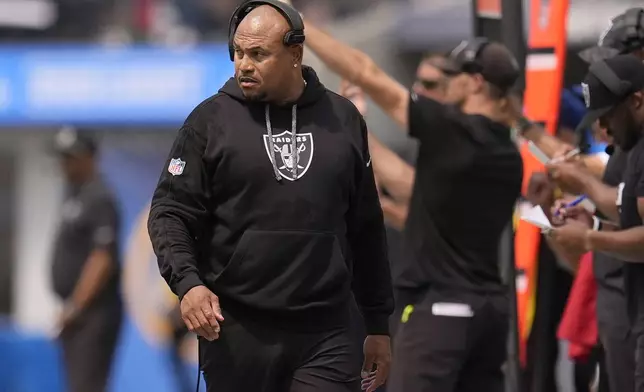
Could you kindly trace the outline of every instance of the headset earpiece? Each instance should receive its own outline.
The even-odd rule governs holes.
[[[464,71],[477,73],[476,72],[480,72],[481,66],[478,61],[480,54],[483,49],[490,42],[485,38],[481,37],[477,37],[473,39],[462,41],[460,45],[459,45],[451,52],[450,57],[455,58],[460,58],[460,62]]]
[[[627,53],[644,48],[644,9],[640,8],[634,8],[626,11],[624,15],[624,23],[626,30],[625,37],[622,43],[624,46],[623,52]]]

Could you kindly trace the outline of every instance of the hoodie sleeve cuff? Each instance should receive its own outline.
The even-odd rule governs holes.
[[[187,292],[191,289],[197,286],[204,285],[197,273],[189,273],[179,279],[175,286],[175,292],[179,299],[180,302]]]
[[[364,320],[367,334],[370,335],[389,335],[389,315],[380,313],[376,313],[374,314],[368,314],[364,316]]]

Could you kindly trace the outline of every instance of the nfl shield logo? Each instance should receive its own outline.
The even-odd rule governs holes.
[[[308,170],[311,164],[314,152],[314,145],[311,133],[296,133],[297,150],[293,153],[292,148],[292,132],[285,131],[281,133],[273,136],[273,140],[274,154],[271,154],[268,134],[263,136],[265,148],[270,162],[274,155],[277,167],[282,177],[288,180],[293,181],[304,176]],[[293,166],[295,161],[297,161],[297,179],[293,175]]]
[[[171,159],[168,169],[168,172],[174,176],[177,176],[182,174],[184,170],[186,163],[186,162],[181,160],[180,158],[175,158],[177,159]]]
[[[584,83],[581,83],[582,91],[585,103],[586,108],[590,108],[590,102],[591,104],[590,97],[590,92],[588,84]]]

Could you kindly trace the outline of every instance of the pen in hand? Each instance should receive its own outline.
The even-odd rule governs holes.
[[[578,205],[588,198],[587,197],[586,195],[581,195],[571,202],[564,205],[559,209],[555,212],[555,216],[559,216],[561,210],[563,210],[574,207]]]
[[[562,157],[554,158],[549,162],[551,163],[560,163],[568,160],[580,154],[581,152],[580,148],[575,148],[567,153]]]

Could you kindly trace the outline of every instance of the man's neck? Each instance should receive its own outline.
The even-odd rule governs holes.
[[[461,109],[465,114],[474,115],[480,115],[486,117],[495,122],[507,125],[508,121],[507,116],[503,115],[500,111],[495,102],[491,101],[487,99],[479,98],[478,99],[472,98],[468,98],[461,107]]]
[[[79,177],[76,182],[76,186],[81,187],[81,188],[86,185],[90,183],[95,179],[96,175],[94,170],[89,168],[87,172],[83,173],[82,177]]]
[[[277,105],[284,105],[291,104],[295,102],[300,98],[304,91],[306,84],[302,77],[298,77],[292,82],[288,84],[291,87],[285,91],[285,95],[281,98],[276,99],[273,103]]]

